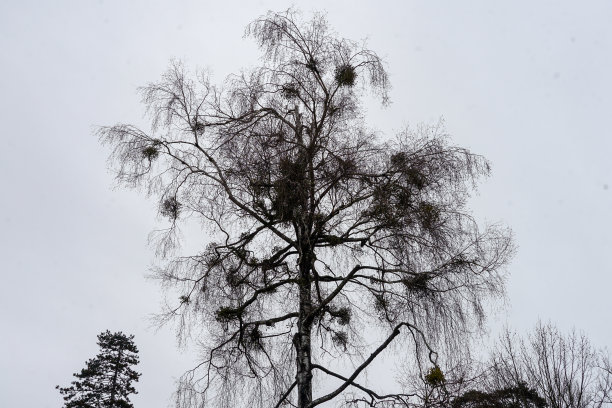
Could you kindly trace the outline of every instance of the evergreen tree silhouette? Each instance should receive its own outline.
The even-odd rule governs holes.
[[[100,353],[95,357],[87,361],[86,366],[80,373],[73,373],[77,380],[72,381],[70,386],[65,388],[56,387],[63,396],[66,408],[132,408],[134,404],[130,402],[129,395],[137,393],[132,383],[137,382],[141,374],[131,368],[139,363],[137,348],[133,341],[134,335],[126,335],[121,332],[112,333],[107,330],[97,336]]]

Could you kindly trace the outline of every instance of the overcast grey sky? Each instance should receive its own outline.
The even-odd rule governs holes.
[[[92,134],[96,126],[125,122],[146,126],[136,87],[158,79],[171,58],[183,59],[188,67],[210,67],[216,79],[257,63],[258,51],[252,41],[241,38],[245,24],[269,10],[284,10],[293,3],[282,1],[15,1],[0,1],[0,106],[2,142],[0,153],[0,245],[2,276],[0,283],[0,407],[57,407],[62,401],[54,386],[63,385],[96,353],[95,334],[107,329],[134,333],[141,352],[143,376],[133,401],[140,407],[167,407],[176,377],[189,365],[190,357],[177,351],[171,328],[151,330],[146,316],[157,311],[162,298],[157,285],[144,277],[155,258],[146,243],[147,233],[156,226],[155,204],[136,192],[116,189],[105,162],[107,153]],[[524,331],[539,319],[552,320],[564,330],[576,325],[598,345],[611,347],[612,211],[612,3],[608,1],[337,1],[328,3],[316,0],[303,5],[301,10],[327,10],[329,22],[344,38],[363,39],[386,60],[392,83],[392,105],[384,110],[372,105],[368,112],[369,124],[388,136],[407,124],[438,121],[442,116],[455,143],[487,157],[493,164],[492,177],[484,182],[472,205],[478,219],[507,224],[513,228],[519,250],[510,268],[507,308],[494,319]]]

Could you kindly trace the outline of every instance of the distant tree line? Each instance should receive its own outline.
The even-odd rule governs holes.
[[[417,390],[416,395],[417,406],[430,407],[474,408],[498,407],[505,408],[600,408],[612,405],[612,368],[607,350],[593,346],[585,335],[577,333],[575,329],[565,336],[553,325],[539,323],[529,335],[523,337],[509,330],[504,331],[486,361],[476,362],[465,360],[443,370],[438,367],[433,368],[424,376],[414,376],[408,383]]]
[[[389,401],[383,404],[376,400],[354,399],[345,401],[347,406],[365,405],[386,407],[441,408],[598,408],[612,406],[612,365],[607,350],[593,346],[587,337],[573,330],[566,336],[551,324],[539,324],[528,336],[522,337],[508,329],[504,331],[486,361],[478,363],[467,360],[458,361],[456,366],[443,368],[434,365],[422,375],[418,375],[405,385],[407,398],[403,402]],[[138,363],[138,350],[133,341],[133,336],[106,331],[98,335],[99,354],[95,358],[88,360],[85,368],[74,374],[76,378],[69,387],[58,388],[65,401],[64,408],[133,408],[129,395],[138,393],[132,385],[141,376],[131,368]]]

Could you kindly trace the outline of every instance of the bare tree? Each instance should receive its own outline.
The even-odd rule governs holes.
[[[503,294],[503,269],[513,250],[509,231],[493,226],[480,230],[464,205],[478,178],[489,173],[487,160],[450,144],[440,125],[403,131],[393,141],[383,142],[364,124],[360,101],[367,89],[387,103],[388,76],[378,55],[357,43],[335,36],[320,13],[303,23],[294,10],[262,16],[247,27],[246,34],[255,39],[263,53],[262,66],[228,78],[222,87],[214,86],[204,73],[191,78],[180,63],[173,63],[160,81],[142,88],[143,99],[153,120],[151,133],[123,123],[100,129],[101,140],[113,148],[111,160],[119,181],[131,186],[142,186],[160,201],[160,213],[171,221],[169,227],[155,234],[164,263],[154,273],[168,287],[179,291],[179,300],[171,303],[162,318],[179,322],[179,335],[195,337],[203,348],[202,361],[182,378],[176,399],[179,406],[203,406],[204,401],[219,406],[314,407],[343,395],[355,405],[408,405],[409,394],[382,394],[356,380],[392,343],[410,342],[424,366],[436,366],[436,348],[460,342],[466,333],[482,324],[485,300]],[[204,223],[203,233],[212,241],[198,254],[178,257],[173,251],[179,243],[178,226],[199,219]],[[378,344],[359,334],[372,325],[378,327]],[[327,385],[314,391],[313,383]]]
[[[493,354],[492,379],[498,387],[511,386],[524,382],[536,389],[538,393],[544,397],[551,408],[597,408],[612,405],[612,373],[610,369],[609,357],[604,350],[593,347],[586,336],[578,334],[574,330],[567,335],[560,333],[558,329],[551,324],[540,324],[526,340],[509,331],[505,332],[497,349]]]

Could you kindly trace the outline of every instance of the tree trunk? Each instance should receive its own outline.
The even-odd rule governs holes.
[[[298,397],[298,408],[306,408],[312,401],[312,377],[311,344],[312,318],[311,313],[313,309],[311,290],[312,281],[311,276],[312,265],[314,258],[313,248],[310,242],[312,223],[312,217],[310,217],[310,211],[308,188],[308,184],[302,184],[297,192],[301,205],[300,212],[296,220],[296,236],[300,252],[298,261],[299,271],[299,311],[297,331],[294,340],[294,345],[296,349],[296,378]],[[300,145],[304,145],[302,121],[302,117],[296,104],[295,111],[296,139]],[[303,169],[304,173],[302,180],[308,180],[307,168],[312,166],[310,155],[305,151],[307,166]]]
[[[298,321],[298,330],[296,334],[295,342],[297,365],[297,371],[296,375],[298,398],[298,408],[305,408],[312,400],[311,334],[312,324],[312,318],[309,316],[312,310],[311,285],[310,269],[311,257],[309,253],[303,253],[300,262],[300,288],[299,292],[300,298],[300,307]]]
[[[111,384],[110,407],[113,408],[115,407],[116,397],[117,382],[118,378],[119,367],[122,357],[122,353],[123,352],[119,351],[116,358],[114,370]]]

